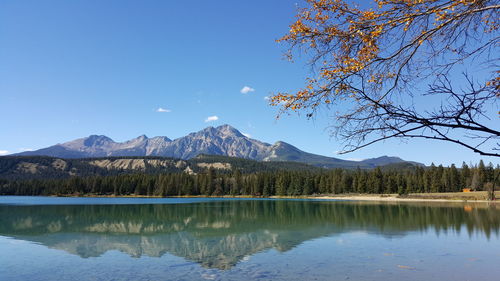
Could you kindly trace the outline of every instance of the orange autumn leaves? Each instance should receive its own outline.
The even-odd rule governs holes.
[[[491,16],[491,10],[499,11],[495,1],[475,0],[452,0],[448,1],[432,0],[375,0],[372,8],[363,9],[356,5],[342,0],[306,0],[307,7],[299,10],[296,21],[291,25],[289,33],[277,41],[288,43],[291,51],[298,49],[310,55],[318,71],[315,77],[307,79],[305,87],[294,93],[279,93],[271,97],[271,105],[281,106],[285,110],[295,111],[306,108],[314,109],[318,106],[331,103],[336,100],[350,98],[360,99],[360,87],[381,90],[387,85],[395,85],[403,65],[408,63],[402,55],[408,55],[410,60],[422,45],[431,42],[437,37],[444,35],[439,33],[452,25],[460,25],[462,20],[474,14],[481,14],[481,20],[473,23],[480,32],[494,32],[499,28],[498,18]],[[292,58],[292,52],[288,55]],[[379,93],[379,97],[384,95]]]

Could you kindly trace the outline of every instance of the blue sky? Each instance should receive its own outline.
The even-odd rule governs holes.
[[[328,112],[321,112],[315,120],[307,120],[304,116],[286,115],[276,120],[277,109],[269,106],[265,97],[277,92],[298,89],[303,85],[303,79],[309,72],[309,67],[299,63],[290,63],[283,58],[284,47],[274,41],[286,33],[296,11],[296,1],[152,1],[91,1],[48,0],[44,1],[5,0],[0,3],[0,153],[13,153],[28,149],[37,149],[92,134],[104,134],[119,142],[145,134],[150,137],[161,135],[174,139],[209,126],[229,124],[257,139],[271,143],[281,139],[309,152],[346,159],[360,159],[389,155],[424,163],[459,164],[463,161],[477,163],[480,156],[452,144],[437,142],[411,140],[404,142],[397,140],[386,141],[347,155],[335,155],[342,147],[337,140],[330,138],[328,128],[330,121]],[[500,163],[495,158],[481,157],[487,162]],[[217,116],[216,120],[206,122],[210,116]],[[243,87],[252,88],[242,92]]]

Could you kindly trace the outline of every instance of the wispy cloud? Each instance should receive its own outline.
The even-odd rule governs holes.
[[[216,121],[220,118],[217,116],[210,116],[206,118],[205,121],[205,122],[209,122]]]
[[[248,138],[249,138],[253,137],[249,134],[247,133],[243,133],[241,134]]]
[[[268,96],[264,96],[264,100],[269,101],[270,99],[270,97]]]
[[[22,152],[29,151],[34,151],[34,149],[30,148],[21,148],[18,150]]]
[[[165,113],[171,112],[171,110],[169,109],[164,109],[166,108],[159,107],[156,111],[156,112]]]
[[[248,86],[245,86],[239,91],[243,94],[247,94],[251,92],[254,92],[255,90],[255,89]]]
[[[4,155],[9,154],[9,151],[5,150],[0,150],[0,155]]]

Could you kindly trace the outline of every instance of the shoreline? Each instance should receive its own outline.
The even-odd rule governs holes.
[[[400,197],[396,195],[383,195],[365,195],[327,196],[307,197],[307,199],[331,199],[336,200],[359,201],[384,202],[440,202],[463,203],[492,203],[496,204],[500,203],[499,199],[494,201],[482,199],[471,199],[435,198],[427,198],[405,197]]]
[[[46,197],[81,197],[96,198],[100,197],[105,198],[234,198],[249,199],[253,198],[258,199],[298,199],[333,200],[356,201],[387,202],[441,202],[464,203],[487,203],[500,204],[500,192],[495,192],[497,200],[491,201],[486,199],[486,192],[480,192],[462,193],[418,193],[401,196],[397,194],[324,194],[312,195],[290,196],[272,196],[266,197],[262,196],[242,195],[203,196],[202,195],[188,196],[170,196],[166,197],[156,196],[132,195],[106,195],[86,194],[54,195],[50,195]]]

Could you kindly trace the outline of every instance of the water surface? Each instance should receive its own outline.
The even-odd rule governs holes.
[[[500,280],[500,209],[498,205],[452,203],[384,203],[301,200],[270,200],[206,198],[182,199],[105,198],[0,197],[0,280],[7,280],[298,280]]]

